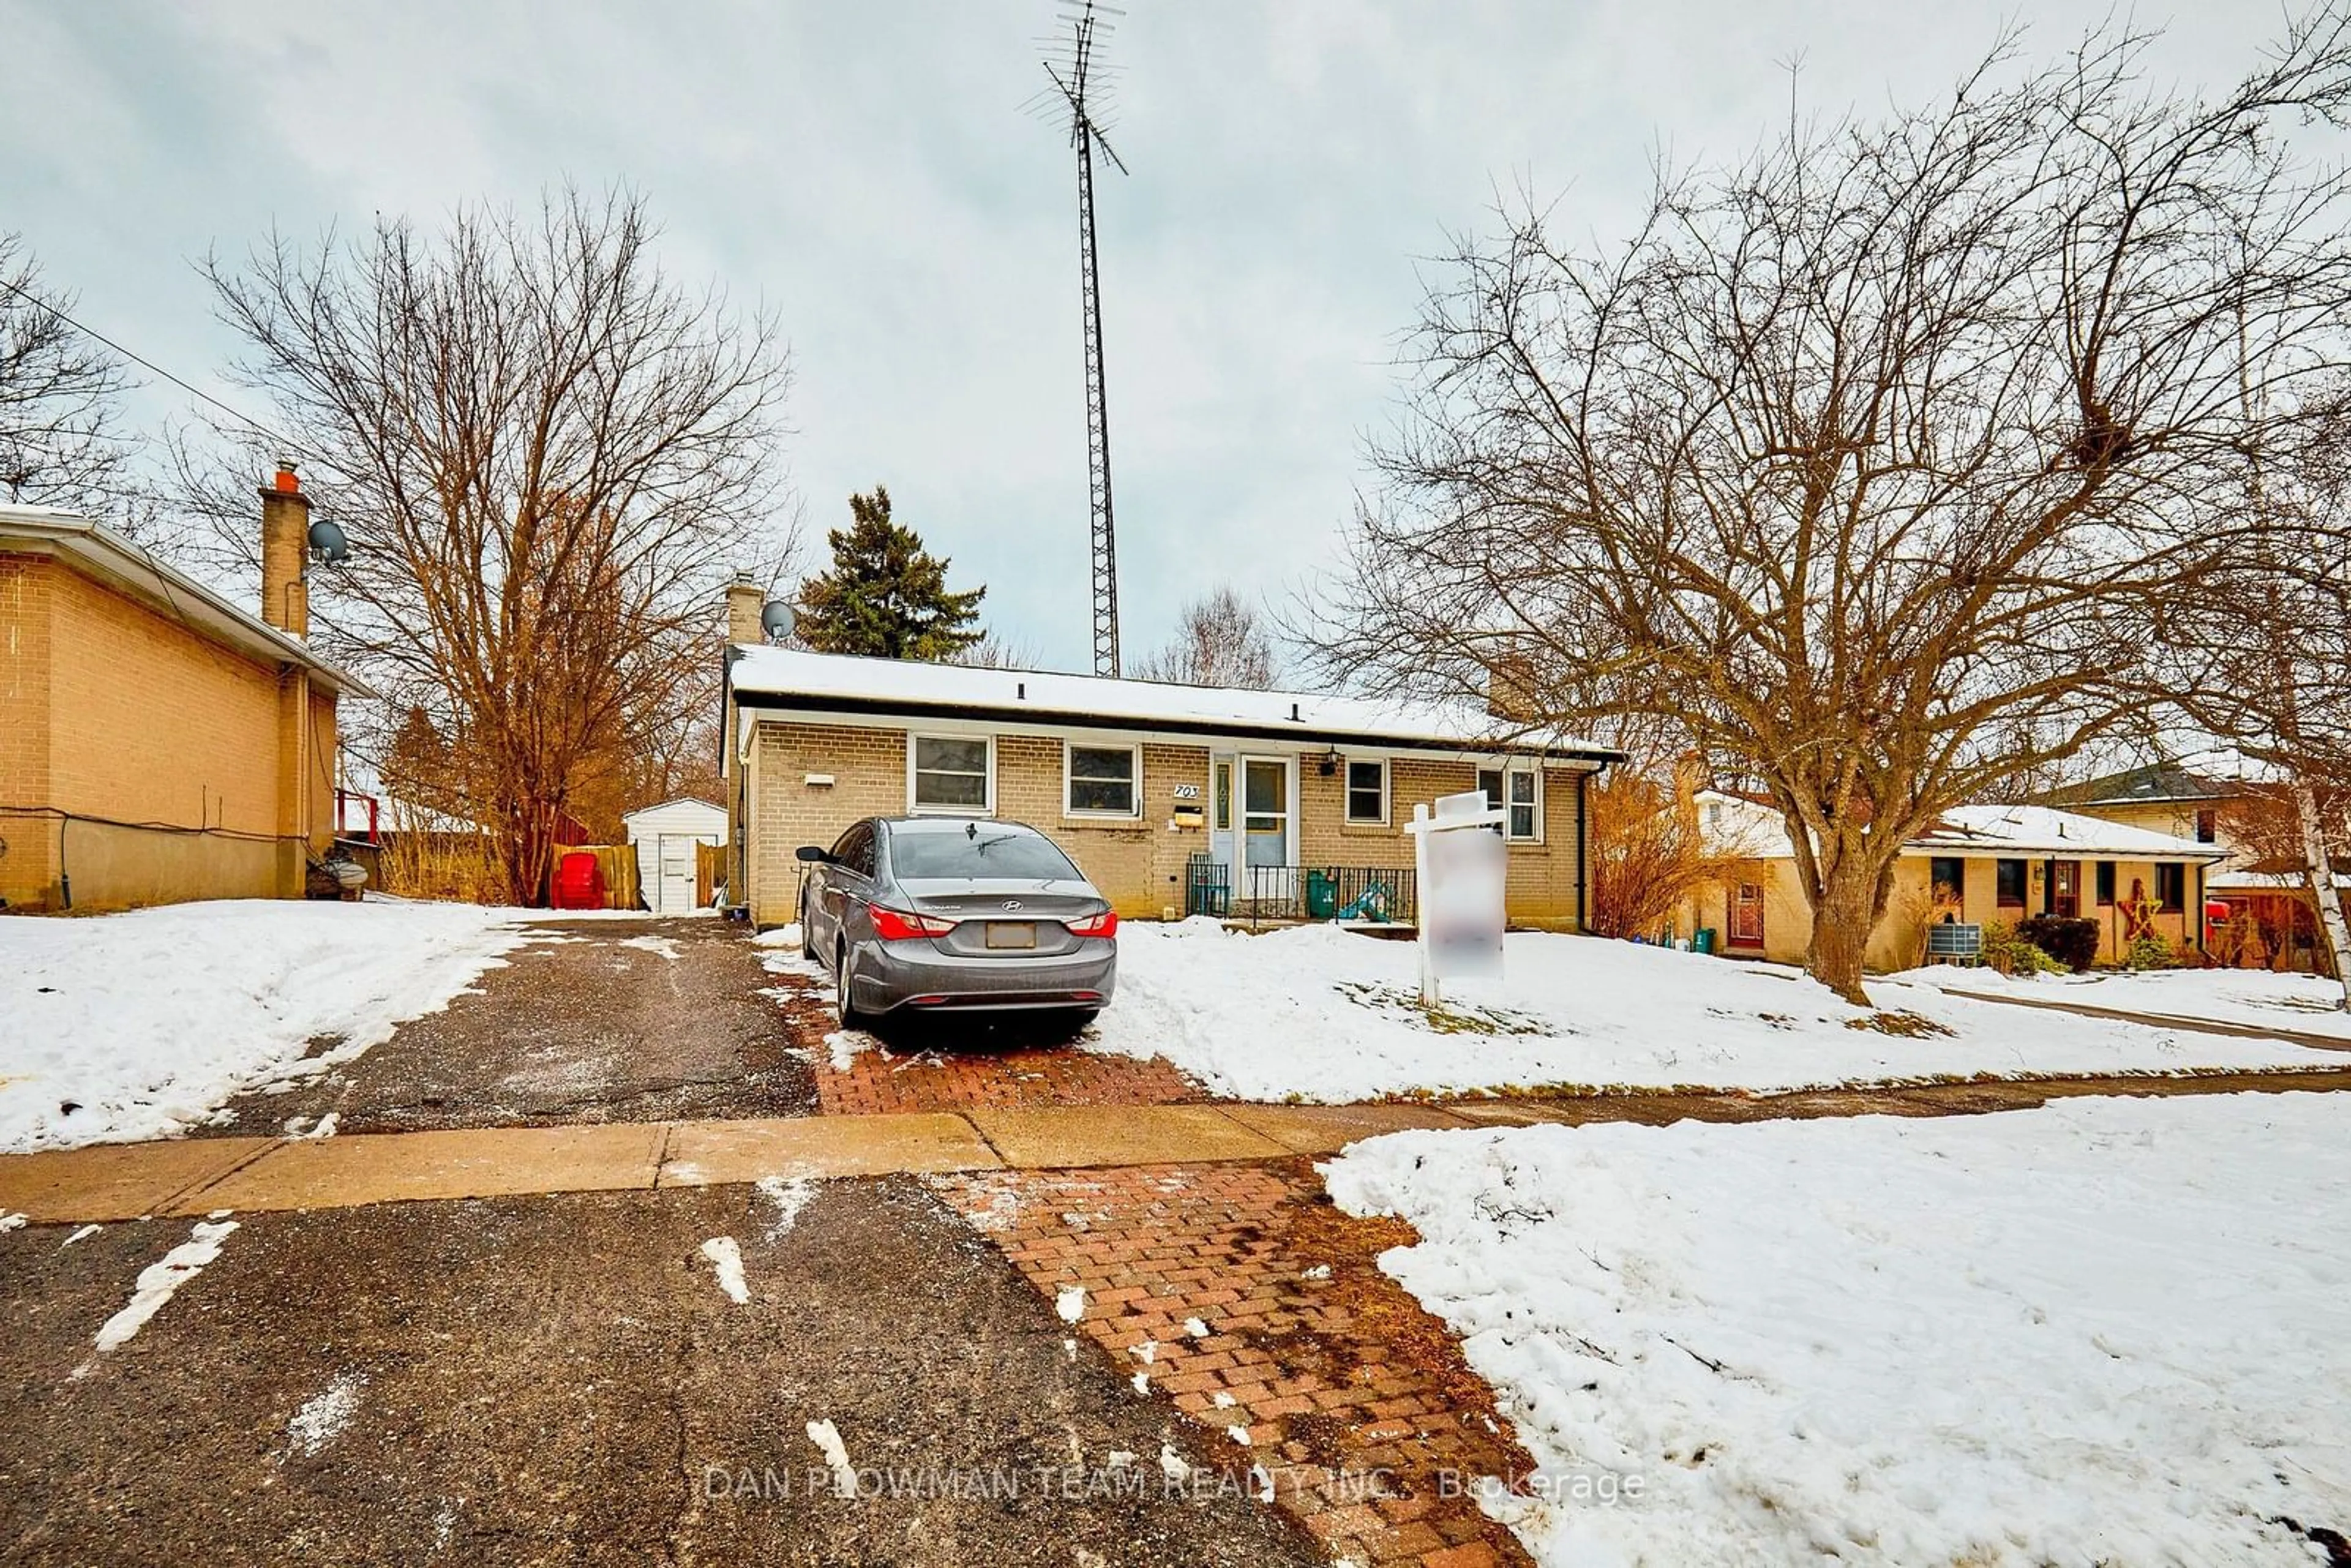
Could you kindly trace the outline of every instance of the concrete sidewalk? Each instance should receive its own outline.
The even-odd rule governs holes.
[[[1777,1093],[1616,1093],[1569,1098],[1307,1105],[1236,1103],[1001,1109],[748,1120],[610,1124],[341,1135],[324,1139],[200,1138],[0,1156],[0,1209],[41,1223],[100,1223],[152,1216],[342,1208],[392,1202],[741,1184],[773,1176],[823,1177],[1019,1169],[1063,1169],[1268,1160],[1331,1154],[1359,1139],[1399,1130],[1609,1121],[1741,1121],[1883,1113],[1929,1116],[2033,1108],[2053,1097],[2351,1091],[2351,1069],[2164,1076],[2013,1080]]]
[[[2056,998],[2029,998],[2001,992],[1977,990],[1928,981],[1947,996],[2078,1016],[2223,1037],[2282,1041],[2316,1050],[2351,1053],[2351,1039],[2263,1023],[2257,1025],[2145,1010],[2115,1008]]]

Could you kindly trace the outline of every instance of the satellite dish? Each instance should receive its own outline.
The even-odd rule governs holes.
[[[779,642],[792,634],[796,625],[796,616],[789,604],[778,600],[767,601],[761,613],[762,630],[769,642]]]
[[[308,532],[308,544],[313,555],[327,564],[339,564],[347,559],[350,552],[347,538],[339,526],[330,520],[319,519],[311,524]]]

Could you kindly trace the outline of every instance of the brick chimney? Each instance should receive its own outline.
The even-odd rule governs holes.
[[[309,501],[301,490],[293,465],[281,459],[272,482],[260,489],[262,525],[262,620],[298,638],[307,638],[308,618],[305,573],[308,552]]]
[[[1505,633],[1482,656],[1487,674],[1486,704],[1489,716],[1499,720],[1520,724],[1533,723],[1539,716],[1536,663],[1515,634]]]
[[[765,591],[748,571],[739,571],[726,591],[727,641],[731,643],[760,644],[766,642],[762,615],[767,596]]]

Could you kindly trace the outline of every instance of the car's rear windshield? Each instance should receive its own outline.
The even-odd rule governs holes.
[[[893,872],[901,880],[1004,878],[1049,880],[1077,879],[1080,873],[1054,843],[1035,832],[982,826],[974,834],[963,831],[893,833],[888,850]]]

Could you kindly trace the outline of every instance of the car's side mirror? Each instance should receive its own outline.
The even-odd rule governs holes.
[[[804,863],[818,864],[829,862],[832,858],[827,850],[818,846],[804,845],[798,848],[795,852],[797,860]]]

